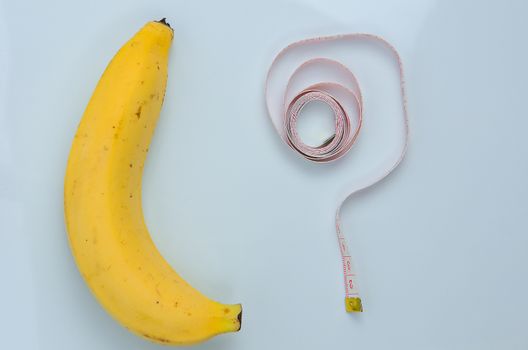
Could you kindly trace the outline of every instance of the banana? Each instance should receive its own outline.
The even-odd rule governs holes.
[[[82,117],[72,145],[67,165],[64,190],[65,219],[70,247],[81,274],[92,292],[103,307],[119,322],[133,333],[158,343],[180,345],[196,343],[222,333],[238,331],[241,326],[241,304],[225,305],[209,299],[191,286],[173,270],[160,254],[151,239],[143,218],[141,199],[141,184],[143,167],[165,94],[169,50],[173,37],[173,31],[164,19],[158,22],[149,22],[118,51],[102,75]]]

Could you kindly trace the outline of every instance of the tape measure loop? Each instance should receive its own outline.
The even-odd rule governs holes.
[[[363,33],[357,33],[307,39],[290,44],[276,55],[267,76],[265,94],[268,114],[277,131],[286,144],[305,158],[310,161],[322,163],[337,160],[346,154],[352,147],[360,132],[363,120],[363,97],[358,80],[351,70],[341,62],[323,57],[317,57],[309,59],[299,65],[288,78],[282,93],[282,106],[273,105],[270,90],[270,82],[272,78],[272,73],[280,60],[293,49],[326,42],[341,41],[369,41],[383,45],[395,58],[399,69],[400,89],[402,104],[404,131],[404,143],[397,158],[390,167],[365,185],[346,195],[337,208],[335,220],[336,232],[342,261],[345,290],[346,312],[362,312],[363,308],[357,285],[357,275],[355,271],[345,238],[341,231],[340,224],[340,213],[343,203],[353,195],[374,185],[386,177],[401,163],[407,150],[409,129],[408,125],[407,106],[403,66],[400,56],[394,47],[384,39],[375,35]],[[296,127],[304,106],[313,101],[319,101],[328,105],[334,113],[335,125],[335,134],[319,146],[313,147],[305,144],[299,136]],[[297,87],[303,75],[311,70],[322,72],[337,71],[338,80],[331,80],[313,81],[305,87]]]

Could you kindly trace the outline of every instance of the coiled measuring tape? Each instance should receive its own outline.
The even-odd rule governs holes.
[[[296,68],[287,81],[283,95],[283,105],[277,110],[273,110],[272,101],[269,94],[270,80],[279,60],[293,49],[317,43],[340,41],[346,42],[355,41],[373,41],[380,44],[387,49],[397,62],[399,73],[404,129],[404,140],[401,151],[395,161],[383,172],[365,185],[346,195],[337,208],[335,219],[336,232],[342,261],[345,292],[345,307],[347,312],[363,312],[363,307],[357,284],[357,274],[355,270],[345,237],[341,231],[340,224],[340,212],[344,202],[353,195],[370,187],[384,179],[400,164],[404,157],[408,146],[409,129],[403,65],[400,56],[395,48],[384,39],[376,35],[361,33],[354,33],[308,39],[292,43],[277,54],[270,67],[266,80],[265,95],[268,114],[272,122],[283,141],[309,161],[323,163],[336,160],[345,155],[351,148],[360,132],[363,119],[363,99],[359,83],[356,77],[346,65],[335,60],[319,57],[307,60]],[[335,120],[335,134],[321,145],[314,147],[307,145],[301,141],[296,129],[297,120],[304,106],[313,101],[319,101],[328,105],[333,112]],[[293,81],[310,69],[326,68],[336,69],[346,82],[325,81],[316,83],[295,92],[293,86]],[[353,129],[350,117],[353,109],[356,114],[357,120]]]

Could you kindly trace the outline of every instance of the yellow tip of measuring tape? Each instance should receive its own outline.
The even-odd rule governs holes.
[[[361,299],[358,297],[346,297],[345,299],[345,303],[346,311],[350,313],[351,312],[363,312],[363,309]]]

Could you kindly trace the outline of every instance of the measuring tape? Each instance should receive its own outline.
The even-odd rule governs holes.
[[[398,64],[404,128],[404,143],[396,160],[381,174],[373,179],[365,185],[348,194],[338,205],[335,218],[336,232],[342,261],[345,290],[345,307],[347,312],[362,312],[363,308],[357,285],[357,276],[345,237],[341,231],[340,224],[340,211],[345,201],[353,195],[370,187],[381,181],[393,171],[402,161],[407,150],[409,133],[408,118],[403,66],[400,56],[395,48],[383,38],[372,34],[357,33],[314,38],[300,41],[291,44],[278,53],[271,65],[266,80],[265,95],[268,114],[274,126],[284,142],[297,152],[310,161],[323,163],[336,160],[345,155],[351,148],[360,132],[363,119],[363,99],[357,78],[347,66],[332,59],[319,57],[307,60],[296,68],[290,76],[284,88],[283,103],[279,108],[274,108],[270,93],[270,81],[278,63],[292,49],[319,43],[341,41],[349,42],[354,41],[373,41],[382,45],[393,55]],[[335,134],[319,146],[313,147],[302,142],[296,130],[297,121],[304,106],[312,101],[319,101],[328,105],[333,112],[335,120]],[[318,82],[302,89],[295,91],[293,82],[313,68],[320,69],[330,68],[338,71],[342,81],[330,81]],[[354,113],[358,119],[353,130],[350,117]]]

